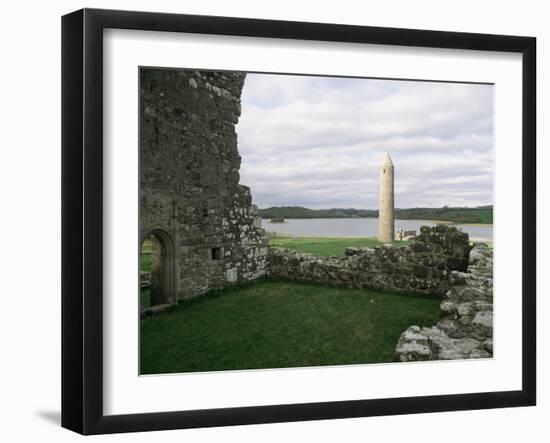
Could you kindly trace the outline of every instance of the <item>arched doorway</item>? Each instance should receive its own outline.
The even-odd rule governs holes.
[[[175,259],[173,243],[170,237],[165,231],[156,229],[149,232],[141,241],[140,258],[140,306],[141,310],[152,308],[156,306],[173,304],[176,300]]]

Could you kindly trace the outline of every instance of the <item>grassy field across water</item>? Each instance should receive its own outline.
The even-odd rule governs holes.
[[[270,238],[269,242],[271,246],[282,247],[292,249],[300,252],[309,253],[322,256],[327,256],[332,255],[343,256],[347,247],[373,247],[383,244],[374,238],[341,238],[319,237],[290,237],[276,236]],[[408,243],[403,241],[396,241],[392,244],[399,246]]]
[[[411,325],[432,326],[439,318],[439,299],[408,295],[399,295],[364,289],[348,289],[275,281],[260,281],[241,286],[211,292],[192,300],[180,303],[172,309],[141,322],[140,373],[145,374],[316,366],[391,362],[397,341],[401,333]]]

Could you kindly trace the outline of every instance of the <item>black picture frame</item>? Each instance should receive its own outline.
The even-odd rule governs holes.
[[[536,38],[528,37],[417,30],[237,18],[89,9],[83,9],[64,16],[62,20],[62,426],[82,434],[95,434],[342,418],[525,406],[536,405]],[[296,404],[288,404],[106,416],[103,412],[102,272],[103,260],[103,169],[103,111],[103,30],[108,28],[324,41],[435,48],[447,48],[522,53],[522,157],[523,161],[522,218],[522,390],[510,391]]]

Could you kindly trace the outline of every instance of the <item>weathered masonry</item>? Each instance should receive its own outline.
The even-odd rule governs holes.
[[[321,257],[281,248],[270,248],[269,275],[280,279],[315,283],[324,285],[354,288],[374,288],[399,293],[410,293],[443,296],[450,288],[449,276],[454,271],[466,272],[470,248],[468,234],[462,232],[453,227],[439,225],[434,227],[422,226],[420,235],[415,237],[405,246],[380,245],[374,248],[347,248],[344,257],[335,256]]]
[[[156,293],[152,300],[153,304],[167,304],[203,293],[210,289],[257,278],[265,274],[268,250],[266,238],[248,187],[239,184],[240,159],[235,128],[241,112],[240,97],[246,74],[217,72],[141,68],[140,75],[140,244],[151,237],[156,247],[151,279],[155,284]]]
[[[493,252],[486,244],[477,243],[470,252],[467,272],[452,271],[449,280],[450,288],[446,293],[440,306],[441,320],[435,325],[429,328],[415,325],[411,326],[401,334],[395,350],[395,356],[398,361],[439,360],[481,358],[490,358],[493,354]]]

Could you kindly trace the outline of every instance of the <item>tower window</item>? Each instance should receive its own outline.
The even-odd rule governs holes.
[[[221,247],[214,247],[216,248],[212,248],[211,253],[212,260],[219,260],[223,259],[223,248]]]

